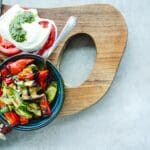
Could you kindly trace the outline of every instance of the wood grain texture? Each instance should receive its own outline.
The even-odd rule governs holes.
[[[96,61],[93,69],[87,80],[79,87],[75,88],[71,88],[65,87],[65,101],[62,109],[59,116],[70,115],[76,113],[94,104],[101,99],[103,95],[107,92],[108,88],[110,87],[115,75],[118,68],[119,63],[123,54],[127,39],[127,27],[123,17],[118,10],[116,10],[113,6],[106,4],[94,4],[92,5],[86,5],[71,7],[56,8],[46,9],[38,9],[41,17],[46,18],[52,19],[55,21],[58,28],[58,32],[60,32],[69,16],[73,15],[78,18],[78,22],[76,28],[63,40],[59,46],[49,58],[55,65],[59,67],[58,64],[60,58],[64,47],[69,38],[77,34],[81,33],[85,33],[92,37],[93,41],[95,42],[96,48]],[[10,7],[8,6],[3,6],[3,13]]]

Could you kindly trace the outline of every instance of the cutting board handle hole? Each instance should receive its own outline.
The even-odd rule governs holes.
[[[69,87],[78,87],[86,81],[92,70],[96,60],[96,48],[95,43],[91,36],[87,34],[83,33],[79,33],[71,37],[66,43],[63,49],[62,55],[61,56],[59,65],[59,69],[62,75],[66,86]]]

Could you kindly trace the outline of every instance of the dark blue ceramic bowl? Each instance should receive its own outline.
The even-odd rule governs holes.
[[[49,61],[46,62],[47,67],[50,71],[51,72],[54,79],[58,84],[58,91],[56,96],[55,99],[51,105],[52,111],[52,112],[51,116],[46,117],[42,117],[42,118],[31,121],[29,124],[25,125],[19,125],[15,127],[14,128],[18,130],[25,131],[29,131],[33,130],[38,129],[47,125],[57,116],[61,109],[64,101],[64,85],[63,80],[60,74],[53,64]],[[33,58],[35,59],[35,63],[40,65],[41,64],[45,61],[44,60],[42,57],[36,55],[28,54],[21,54],[19,55],[18,55],[11,57],[7,59],[0,65],[0,69],[8,63],[8,62],[18,60],[16,59],[25,58]],[[2,115],[1,114],[0,118],[6,121],[4,116]]]

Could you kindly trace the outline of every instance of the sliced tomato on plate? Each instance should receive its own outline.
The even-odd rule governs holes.
[[[56,29],[54,25],[52,25],[51,33],[50,34],[47,41],[41,49],[42,50],[39,50],[38,54],[41,55],[43,55],[47,49],[51,47],[53,44],[55,40],[56,36]],[[46,25],[45,21],[43,24],[46,26]]]
[[[3,47],[8,49],[9,48],[15,48],[15,47],[12,43],[7,40],[3,40],[3,43],[2,41],[1,46],[3,46]]]
[[[21,50],[17,48],[10,42],[4,39],[3,38],[0,34],[0,52],[7,56],[12,56],[21,52]]]

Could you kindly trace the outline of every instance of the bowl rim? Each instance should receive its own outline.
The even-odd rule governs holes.
[[[35,124],[32,125],[32,122],[31,124],[29,122],[29,124],[25,125],[20,125],[12,127],[17,130],[24,131],[30,131],[42,128],[42,127],[46,126],[50,123],[56,118],[60,111],[63,105],[64,101],[65,94],[64,89],[64,82],[62,77],[60,73],[57,68],[53,65],[51,61],[47,59],[46,62],[47,63],[50,65],[54,73],[57,78],[59,83],[60,83],[60,90],[62,91],[59,91],[60,98],[58,98],[56,104],[57,102],[56,107],[53,113],[49,116],[43,118],[42,117],[40,121],[35,123]],[[44,62],[44,58],[38,55],[33,54],[23,53],[24,54],[20,54],[10,57],[6,58],[1,64],[0,62],[0,68],[7,63],[12,60],[23,58],[31,58],[36,59],[38,62],[40,58],[42,62],[43,60]],[[7,122],[7,121],[2,113],[1,115],[0,113],[0,119],[1,119],[6,122]],[[37,57],[39,58],[37,60]],[[28,125],[30,124],[31,125],[29,126]]]

